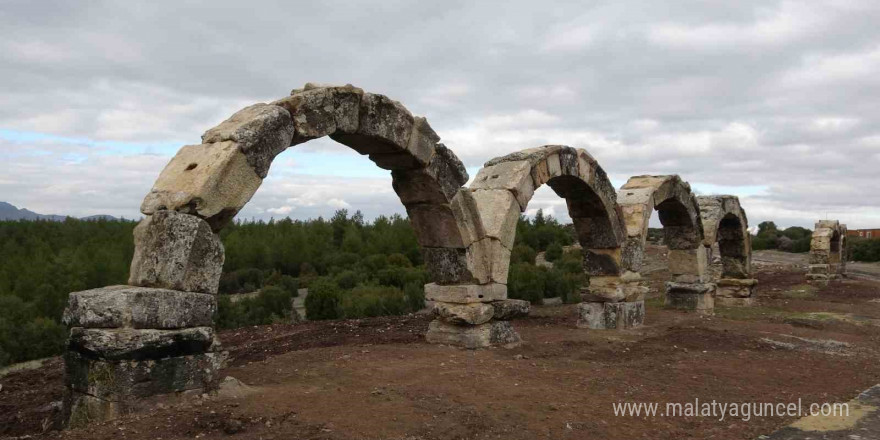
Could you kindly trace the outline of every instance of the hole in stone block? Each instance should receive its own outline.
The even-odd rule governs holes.
[[[192,163],[190,164],[189,164],[185,170],[185,171],[189,171],[194,169],[198,166],[197,165],[196,163]]]

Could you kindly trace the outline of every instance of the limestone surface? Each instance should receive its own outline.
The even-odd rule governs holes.
[[[476,325],[485,323],[492,319],[495,310],[492,305],[485,303],[458,304],[438,302],[434,306],[434,313],[443,321],[451,324],[462,325]]]
[[[225,226],[250,199],[262,183],[262,178],[248,162],[248,158],[235,142],[219,142],[221,143],[184,146],[180,150],[163,170],[141,205],[141,212],[146,215],[151,215],[161,210],[172,210],[199,216],[207,221],[215,232]]]
[[[528,316],[530,309],[530,305],[529,301],[512,299],[491,302],[490,304],[494,309],[493,318],[497,320],[508,320]]]
[[[216,294],[218,289],[224,261],[224,248],[219,238],[205,221],[195,216],[167,210],[161,210],[143,219],[134,231],[135,249],[130,271],[129,284],[135,286],[165,288],[175,290]]]
[[[429,324],[429,328],[426,334],[426,338],[429,343],[447,344],[470,349],[482,348],[497,345],[504,345],[508,346],[515,345],[521,342],[520,337],[509,321],[492,321],[478,325],[468,326],[453,325],[439,320],[434,320]]]
[[[207,352],[214,342],[214,330],[210,327],[199,327],[174,330],[134,329],[127,328],[109,329],[96,329],[73,327],[67,344],[70,349],[89,356],[112,360],[132,360],[159,359],[168,357],[198,354]]]
[[[202,137],[202,142],[206,144],[219,143],[229,141],[235,142],[242,153],[246,156],[248,164],[252,167],[260,178],[266,178],[271,163],[276,156],[290,146],[295,131],[290,114],[285,108],[275,105],[259,103],[247,107],[237,112],[217,126],[206,131]]]
[[[506,285],[497,283],[483,284],[450,285],[446,286],[430,283],[425,286],[425,294],[426,300],[431,301],[466,304],[480,302],[489,302],[506,299],[507,293]]]
[[[213,315],[216,311],[217,303],[215,295],[155,288],[138,287],[117,285],[71,293],[62,321],[70,327],[101,328],[172,329],[207,326],[213,326]]]

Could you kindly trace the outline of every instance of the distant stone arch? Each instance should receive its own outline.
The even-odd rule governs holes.
[[[809,261],[809,270],[807,274],[807,280],[814,283],[825,284],[833,280],[838,279],[846,274],[846,242],[847,228],[845,224],[840,224],[838,220],[821,220],[816,223],[812,234]]]
[[[704,231],[704,244],[708,249],[717,243],[722,265],[720,279],[714,280],[717,286],[716,301],[725,305],[751,305],[754,300],[754,289],[758,281],[753,279],[751,268],[751,243],[747,216],[739,201],[738,197],[730,195],[697,196]]]
[[[622,273],[622,258],[621,247],[624,237],[622,217],[616,202],[616,194],[604,170],[586,150],[559,145],[549,145],[517,152],[489,160],[478,173],[471,185],[460,192],[459,217],[464,223],[462,228],[468,244],[466,260],[475,282],[506,289],[511,251],[520,214],[524,212],[536,189],[547,183],[565,201],[579,241],[583,249],[585,271],[593,279],[619,279]],[[615,289],[607,289],[608,284],[598,283],[596,287],[589,286],[595,307],[586,312],[588,316],[579,325],[595,328],[613,328],[641,324],[644,303],[620,303],[623,298]],[[437,293],[445,289],[441,286],[435,286]]]
[[[649,176],[645,175],[630,178],[618,191],[618,201],[623,211],[627,234],[623,261],[631,284],[639,281],[650,217],[653,211],[657,209],[664,233],[664,242],[668,248],[669,269],[673,278],[666,284],[666,303],[670,306],[711,314],[714,309],[714,285],[708,283],[706,275],[707,251],[703,246],[703,225],[700,219],[700,211],[689,184],[676,175]]]

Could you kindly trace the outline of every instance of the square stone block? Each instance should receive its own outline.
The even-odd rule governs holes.
[[[206,220],[215,232],[225,226],[250,199],[262,183],[262,178],[248,162],[248,158],[239,148],[238,143],[226,141],[212,144],[190,145],[182,147],[162,171],[141,206],[141,212],[146,215],[151,215],[161,210],[170,210],[184,212],[198,216]]]
[[[213,315],[218,307],[215,295],[164,289],[117,285],[71,293],[62,321],[70,327],[101,328],[171,329],[206,326],[213,326]]]
[[[611,303],[605,302],[585,302],[578,305],[579,318],[577,324],[578,328],[601,329],[623,329],[641,326],[644,322],[644,301]]]
[[[725,297],[719,296],[715,298],[716,304],[721,306],[730,307],[749,307],[755,305],[755,297]]]
[[[136,398],[189,390],[210,390],[215,389],[218,381],[217,373],[225,359],[221,353],[207,353],[150,360],[119,360],[115,361],[91,358],[77,352],[69,350],[65,354],[65,382],[71,391],[82,393],[107,401],[126,402]]]
[[[511,192],[517,201],[520,212],[524,212],[527,205],[534,193],[535,189],[534,182],[531,176],[531,166],[529,161],[520,161],[504,162],[482,168],[478,173],[470,187],[473,190],[506,190]]]
[[[714,290],[702,293],[688,293],[677,291],[679,292],[667,290],[665,300],[665,306],[681,310],[694,311],[700,314],[710,315],[714,313]]]
[[[136,286],[165,288],[175,290],[217,294],[225,256],[224,249],[219,237],[213,233],[208,223],[196,216],[180,213],[175,211],[161,210],[143,219],[134,230],[135,249],[131,265],[129,284]]]
[[[199,354],[207,352],[214,343],[214,332],[212,327],[200,327],[176,330],[132,329],[127,328],[117,329],[90,329],[78,327],[73,327],[68,340],[68,348],[87,356],[109,360],[139,360],[152,359]]]
[[[521,343],[521,339],[509,321],[492,321],[478,325],[468,325],[462,326],[449,324],[439,320],[435,320],[430,323],[426,336],[427,343],[446,344],[471,349],[483,348],[496,345],[511,346]]]
[[[425,294],[426,300],[431,301],[466,304],[480,302],[489,302],[507,299],[507,286],[503,284],[493,283],[489,284],[445,285],[440,285],[433,283],[425,285]]]

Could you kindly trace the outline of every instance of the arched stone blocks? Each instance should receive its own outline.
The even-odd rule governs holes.
[[[697,196],[704,233],[704,245],[709,248],[717,244],[720,255],[722,267],[720,279],[712,280],[717,284],[716,301],[720,304],[734,306],[745,306],[752,305],[754,301],[754,291],[757,281],[751,275],[751,247],[747,216],[737,197],[729,195],[715,195],[711,196]]]
[[[706,275],[707,251],[703,246],[703,232],[699,209],[689,185],[676,175],[662,176],[636,176],[629,179],[618,192],[618,202],[624,215],[627,237],[624,247],[624,267],[630,279],[631,289],[635,289],[640,276],[649,221],[654,210],[658,211],[664,234],[664,241],[668,248],[669,269],[673,278],[666,284],[666,302],[668,306],[710,314],[714,311],[714,285],[709,283]]]
[[[133,399],[154,394],[215,387],[222,357],[210,323],[197,317],[212,316],[224,258],[223,248],[217,234],[249,201],[267,175],[273,159],[290,146],[327,135],[370,158],[377,166],[391,171],[394,188],[408,212],[432,276],[440,282],[460,283],[489,275],[468,273],[467,246],[452,205],[468,176],[460,160],[443,144],[424,118],[415,117],[397,101],[347,85],[342,87],[308,84],[280,101],[250,105],[203,134],[201,144],[184,146],[165,167],[140,207],[146,217],[135,229],[135,250],[128,286],[114,286],[72,294],[65,319],[72,327],[67,357],[68,384],[65,405],[68,422],[74,425],[114,417],[129,410]],[[505,299],[503,285],[475,291],[476,283],[458,287],[461,298]],[[516,308],[506,304],[497,306],[497,317],[513,316]],[[493,327],[492,341],[503,339],[503,325]]]
[[[838,279],[846,274],[846,241],[847,227],[836,220],[821,220],[816,223],[812,236],[809,259],[809,269],[806,277],[808,282],[827,285],[830,281]]]

